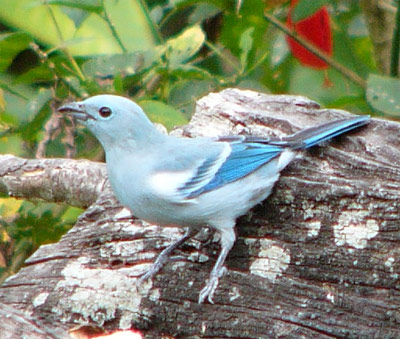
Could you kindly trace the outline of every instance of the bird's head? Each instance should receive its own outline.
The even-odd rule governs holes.
[[[66,113],[75,117],[89,129],[97,138],[106,150],[116,144],[121,144],[131,142],[139,143],[144,142],[148,142],[153,137],[160,134],[143,111],[140,106],[128,99],[120,96],[112,95],[97,95],[80,102],[72,102],[64,105],[58,108],[58,112]]]

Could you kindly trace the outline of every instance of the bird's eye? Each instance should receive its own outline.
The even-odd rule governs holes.
[[[108,107],[104,106],[99,109],[99,114],[102,118],[106,118],[110,116],[112,114],[112,110]]]

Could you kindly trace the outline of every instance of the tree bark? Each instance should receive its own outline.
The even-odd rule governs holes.
[[[399,193],[400,183],[400,124],[374,118],[369,125],[336,138],[325,147],[315,147],[298,158],[284,171],[272,194],[265,202],[237,221],[236,231],[238,238],[226,262],[227,272],[220,282],[213,304],[197,304],[198,295],[216,259],[219,248],[215,238],[207,245],[200,235],[185,244],[155,278],[137,287],[136,278],[147,270],[163,248],[183,234],[180,228],[161,228],[133,218],[116,201],[106,183],[104,164],[63,159],[26,160],[10,156],[0,158],[0,191],[26,199],[39,198],[50,201],[63,201],[79,206],[89,206],[71,230],[56,244],[42,246],[27,262],[25,267],[8,279],[0,289],[0,302],[49,328],[58,330],[57,335],[70,336],[72,329],[115,331],[119,329],[139,329],[145,337],[154,338],[164,336],[176,337],[295,338],[400,338],[400,288],[399,279],[400,257]],[[183,137],[247,134],[262,136],[280,136],[290,134],[304,128],[350,115],[343,111],[319,108],[318,104],[303,97],[266,95],[253,92],[228,89],[199,100],[195,115],[189,124],[172,132]],[[0,333],[7,333],[4,323],[0,321]]]

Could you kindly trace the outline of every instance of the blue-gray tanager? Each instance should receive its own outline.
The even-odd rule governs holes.
[[[221,251],[205,286],[200,293],[199,304],[207,298],[211,303],[219,279],[225,271],[224,262],[235,241],[234,220],[268,197],[281,172],[294,158],[297,152],[368,123],[370,116],[358,116],[339,120],[303,130],[288,137],[280,138],[233,136],[214,138],[181,138],[165,135],[156,128],[137,104],[123,97],[111,95],[98,95],[79,102],[74,102],[60,107],[57,111],[70,113],[84,124],[99,140],[105,151],[109,181],[116,196],[122,204],[129,208],[136,217],[164,226],[181,226],[187,228],[185,235],[175,243],[166,248],[159,256],[152,267],[141,279],[147,279],[159,271],[172,251],[197,232],[204,226],[209,226],[220,233]]]

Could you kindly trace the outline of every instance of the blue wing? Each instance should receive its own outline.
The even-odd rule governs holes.
[[[206,159],[198,167],[191,178],[177,189],[186,198],[194,198],[203,193],[211,191],[244,177],[250,174],[273,159],[278,156],[286,149],[298,150],[308,148],[368,123],[371,117],[367,116],[357,116],[350,118],[342,119],[306,129],[282,139],[274,138],[265,138],[237,136],[220,138],[215,141],[219,142],[228,143],[230,147],[230,154],[222,156],[222,153]]]
[[[219,142],[226,142],[230,144],[231,152],[216,172],[212,179],[205,185],[195,190],[189,190],[198,185],[199,181],[213,164],[215,164],[215,159],[207,159],[198,169],[198,173],[188,182],[184,186],[180,188],[181,192],[185,192],[187,198],[193,198],[203,193],[213,190],[244,177],[248,175],[271,160],[279,155],[287,146],[283,145],[272,145],[268,144],[270,139],[257,138],[240,136],[235,136],[231,137],[224,137],[217,140]]]

